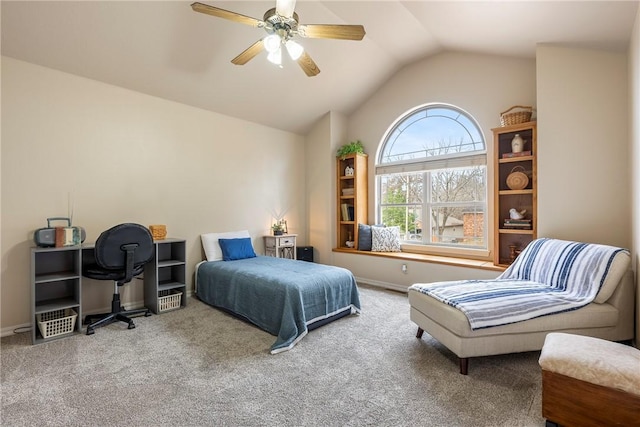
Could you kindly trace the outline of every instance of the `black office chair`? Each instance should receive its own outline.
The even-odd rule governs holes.
[[[151,316],[149,309],[126,310],[121,305],[118,288],[131,281],[133,277],[142,273],[145,264],[153,259],[154,247],[152,235],[146,227],[133,223],[123,223],[115,226],[101,233],[95,244],[95,263],[83,265],[83,276],[99,280],[114,280],[114,290],[111,313],[91,314],[86,316],[84,323],[88,325],[86,335],[94,334],[94,329],[111,323],[115,321],[121,321],[128,324],[128,330],[136,327],[130,316]]]

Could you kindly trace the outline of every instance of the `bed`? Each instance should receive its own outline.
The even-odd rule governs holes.
[[[274,354],[291,349],[312,329],[351,314],[359,314],[361,309],[357,284],[351,272],[343,268],[289,259],[260,256],[239,256],[238,259],[203,261],[196,266],[196,294],[200,300],[210,305],[224,310],[253,324],[277,337],[270,350]]]

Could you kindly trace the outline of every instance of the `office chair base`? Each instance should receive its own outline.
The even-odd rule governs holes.
[[[125,310],[120,303],[120,297],[118,293],[114,293],[112,303],[112,312],[108,313],[92,314],[86,316],[83,323],[88,326],[87,327],[86,335],[91,335],[95,333],[95,328],[101,327],[117,321],[121,321],[128,324],[127,329],[131,329],[135,328],[135,324],[130,317],[143,315],[146,317],[152,316],[150,310],[146,308],[130,310]]]

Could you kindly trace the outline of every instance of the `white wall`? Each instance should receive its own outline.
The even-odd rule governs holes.
[[[169,236],[187,239],[188,284],[191,289],[194,265],[201,260],[200,233],[249,228],[257,251],[263,251],[262,235],[268,232],[275,213],[285,213],[290,232],[299,234],[301,244],[306,243],[307,218],[305,180],[305,143],[301,136],[258,125],[15,60],[2,57],[2,191],[1,220],[2,238],[1,326],[5,329],[30,322],[30,302],[29,259],[34,229],[46,226],[46,217],[67,216],[69,192],[75,202],[74,224],[86,228],[88,242],[95,240],[101,231],[120,222],[130,221],[144,224],[166,224]],[[82,292],[85,311],[109,308],[112,284],[87,280]],[[134,282],[124,290],[124,303],[143,300],[141,282]]]
[[[630,226],[631,222],[628,114],[628,71],[626,54],[543,45],[537,48],[538,124],[538,235],[567,239],[601,243],[630,248],[631,244]]]
[[[630,197],[632,205],[632,233],[632,257],[634,269],[636,273],[636,330],[635,345],[640,349],[640,281],[638,269],[640,254],[638,248],[640,248],[640,8],[636,16],[635,24],[630,44],[628,57],[629,67],[629,112],[631,179]]]

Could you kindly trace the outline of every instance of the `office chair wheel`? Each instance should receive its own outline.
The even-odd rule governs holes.
[[[93,335],[95,332],[96,331],[92,328],[87,328],[86,335]]]
[[[148,310],[147,310],[144,315],[144,317],[149,317],[153,314]]]
[[[128,324],[128,329],[134,329],[136,327],[133,321],[130,321]]]

